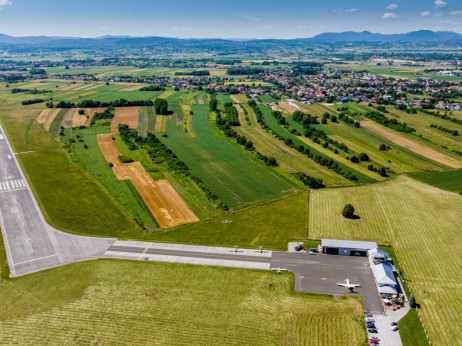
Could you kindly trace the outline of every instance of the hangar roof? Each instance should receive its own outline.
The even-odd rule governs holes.
[[[389,285],[396,286],[396,282],[394,274],[392,268],[388,265],[384,264],[380,263],[382,264],[377,264],[372,266],[371,268],[376,281],[378,285]]]
[[[375,248],[377,248],[377,244],[375,242],[355,241],[348,240],[326,239],[321,239],[322,247],[339,248],[345,248],[363,250],[369,250]]]

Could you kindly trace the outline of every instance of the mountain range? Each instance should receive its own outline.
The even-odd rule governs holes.
[[[35,36],[17,37],[0,34],[0,47],[6,50],[53,49],[76,49],[139,48],[153,48],[158,47],[184,49],[190,48],[215,50],[226,49],[236,50],[251,49],[259,49],[304,47],[308,44],[321,44],[340,45],[344,43],[383,44],[444,44],[462,46],[462,35],[455,32],[441,31],[420,30],[401,34],[390,34],[372,33],[368,31],[358,32],[325,33],[309,38],[287,39],[224,39],[216,38],[204,39],[160,37],[105,36],[94,38],[47,36]]]

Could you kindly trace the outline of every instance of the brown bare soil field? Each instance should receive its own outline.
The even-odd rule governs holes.
[[[61,123],[61,127],[62,126],[65,128],[71,128],[73,125],[73,120],[74,114],[78,114],[78,110],[76,109],[69,109],[65,115]]]
[[[111,127],[111,133],[115,134],[118,133],[118,124],[124,124],[128,125],[132,129],[136,129],[138,126],[138,107],[117,107],[115,111],[115,115],[112,122]]]
[[[136,84],[138,85],[134,85],[117,90],[119,91],[135,91],[142,88],[143,86],[143,84]]]
[[[190,105],[182,105],[183,109],[183,111],[186,113],[184,114],[188,114],[192,110]]]
[[[278,105],[281,108],[285,111],[291,114],[298,110],[297,108],[288,104],[283,102],[279,102]]]
[[[90,126],[91,121],[93,117],[96,112],[105,112],[103,111],[107,108],[102,107],[99,107],[95,108],[86,108],[85,110],[89,116],[84,123],[84,126]]]
[[[157,117],[156,115],[156,120],[154,132],[157,133],[162,133],[166,132],[166,126],[167,120],[171,117],[169,116],[158,115]]]
[[[162,228],[169,228],[188,223],[194,222],[199,220],[184,201],[174,189],[168,180],[154,181],[139,161],[124,165],[116,165],[112,168],[118,180],[131,180],[150,210]]]
[[[72,127],[86,126],[85,125],[85,124],[87,120],[86,113],[85,115],[81,115],[78,113],[79,109],[76,109],[74,113],[72,115]]]
[[[81,86],[81,84],[69,84],[69,85],[61,87],[57,90],[62,91],[67,91],[73,89],[74,89]]]
[[[48,132],[54,119],[60,111],[62,109],[58,109],[55,108],[51,109],[44,109],[40,114],[37,119],[38,124],[43,124],[44,127]]]
[[[97,136],[97,140],[102,153],[105,158],[107,162],[113,162],[111,163],[116,164],[120,163],[118,159],[118,158],[121,154],[115,143],[112,139],[112,135],[110,134],[98,134]]]
[[[443,154],[425,146],[403,137],[395,133],[384,128],[372,121],[368,120],[366,121],[361,121],[361,126],[372,131],[389,140],[416,153],[426,157],[432,160],[443,164],[453,168],[462,168],[462,162],[456,159]]]

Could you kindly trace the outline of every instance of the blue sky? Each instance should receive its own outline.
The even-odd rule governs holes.
[[[0,33],[17,36],[34,35],[48,35],[93,37],[109,35],[158,36],[203,38],[208,37],[235,38],[287,38],[310,37],[323,32],[357,31],[368,30],[373,32],[392,33],[406,32],[420,29],[456,31],[462,34],[462,0],[330,0],[320,1],[306,0],[302,1],[290,0],[194,0],[183,1],[177,0],[133,0],[129,1],[113,0],[0,0]]]

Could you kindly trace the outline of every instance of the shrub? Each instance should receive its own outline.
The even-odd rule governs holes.
[[[132,161],[134,160],[129,157],[123,155],[119,155],[118,158],[121,161],[119,162],[125,163],[129,163],[134,162]]]

